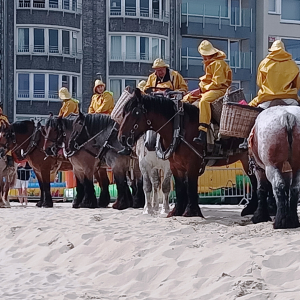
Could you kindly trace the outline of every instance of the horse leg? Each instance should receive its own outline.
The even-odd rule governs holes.
[[[187,194],[187,190],[185,180],[186,180],[184,172],[178,170],[171,166],[171,167],[175,182],[176,202],[174,208],[168,213],[167,217],[178,216],[182,216],[185,211],[185,210],[187,203],[187,198],[188,198]]]
[[[152,198],[153,199],[152,204],[153,210],[157,212],[159,209],[159,204],[158,191],[160,184],[160,180],[159,173],[158,169],[152,169],[150,176],[150,178],[152,185],[152,193],[153,191]]]
[[[171,178],[172,174],[169,168],[166,170],[164,170],[164,179],[162,183],[163,200],[162,211],[161,209],[161,214],[167,214],[169,211],[170,210],[169,205],[169,196],[171,188]]]
[[[117,187],[118,195],[117,199],[112,206],[115,209],[122,210],[127,208],[131,206],[132,204],[132,196],[129,189],[127,182],[126,175],[126,173],[118,171],[113,170],[114,176],[116,183]]]
[[[135,190],[132,195],[133,200],[133,204],[132,207],[135,208],[143,208],[145,205],[145,196],[143,188],[143,177],[141,172],[137,163],[135,163],[134,166],[134,180]]]
[[[289,199],[289,210],[287,222],[287,228],[296,228],[300,226],[297,211],[298,202],[300,197],[300,172],[299,170],[294,173],[296,173],[293,177],[293,178],[290,190]]]
[[[190,172],[189,170],[187,183],[188,203],[185,210],[185,211],[183,215],[185,217],[194,217],[196,216],[204,218],[198,203],[198,171]]]
[[[277,207],[277,212],[275,217],[274,226],[273,224],[274,229],[282,229],[287,228],[287,227],[289,223],[288,219],[289,217],[288,211],[289,213],[288,200],[288,191],[289,189],[287,187],[284,179],[278,168],[271,166],[266,166],[266,173],[267,179],[271,182],[276,201]]]
[[[44,201],[45,195],[43,183],[41,178],[39,174],[38,176],[37,172],[36,174],[38,181],[40,189],[40,199],[36,204],[37,207],[42,207],[42,205]]]
[[[101,190],[100,196],[98,200],[98,207],[100,207],[104,208],[108,206],[110,202],[109,185],[110,184],[109,179],[107,175],[106,169],[102,168],[100,168],[98,172],[96,172],[95,176],[100,186]]]
[[[49,207],[53,207],[53,203],[51,194],[50,185],[50,172],[46,167],[44,172],[43,169],[41,174],[42,178],[42,183],[44,190],[44,200],[42,204],[42,206],[47,208]]]
[[[3,181],[0,185],[0,208],[5,208],[6,206],[6,204],[3,198],[3,192],[4,186]]]
[[[89,178],[85,177],[84,180],[84,196],[83,200],[80,204],[79,207],[84,208],[97,208],[97,200],[95,194],[93,179],[94,178]]]
[[[11,207],[8,197],[8,195],[10,187],[9,176],[7,176],[6,179],[4,186],[3,196],[4,204],[5,202],[5,207],[9,208]]]
[[[257,180],[258,188],[257,187],[258,205],[257,210],[255,211],[253,216],[251,220],[255,224],[257,223],[271,221],[270,214],[269,216],[268,208],[267,199],[270,188],[270,183],[266,177],[265,171],[261,169],[256,169],[255,172]]]
[[[75,208],[79,208],[80,203],[81,203],[84,197],[84,186],[81,182],[77,176],[76,177],[76,196],[72,203],[72,207]]]
[[[146,202],[143,210],[143,214],[153,214],[153,210],[151,198],[152,184],[150,177],[147,171],[143,171],[143,188],[146,199]]]

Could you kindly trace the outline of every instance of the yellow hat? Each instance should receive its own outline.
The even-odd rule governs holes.
[[[284,43],[280,40],[275,40],[272,45],[270,49],[269,47],[269,50],[270,52],[279,50],[283,49],[284,51],[285,49]]]
[[[159,58],[158,58],[154,60],[152,67],[153,69],[160,68],[164,67],[169,68],[169,65],[165,63],[163,59]]]
[[[142,92],[146,84],[146,82],[147,81],[143,80],[139,82],[137,86]]]
[[[203,40],[200,44],[198,48],[198,52],[202,55],[205,56],[209,56],[214,54],[218,52],[219,50],[213,47],[213,46],[209,41],[205,40]]]
[[[71,99],[71,96],[67,88],[66,87],[62,87],[59,91],[59,98],[62,100],[66,100]]]
[[[95,89],[99,86],[103,85],[105,88],[105,84],[102,80],[99,79],[95,80],[93,92],[94,91],[95,94]]]

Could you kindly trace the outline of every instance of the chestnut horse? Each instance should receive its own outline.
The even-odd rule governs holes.
[[[299,221],[297,211],[297,206],[300,195],[300,158],[299,154],[300,144],[300,107],[292,106],[278,106],[269,108],[262,112],[258,117],[250,135],[249,142],[249,152],[255,163],[254,171],[258,182],[258,208],[252,219],[254,223],[264,222],[271,220],[268,212],[266,200],[267,192],[271,183],[277,206],[277,211],[273,225],[275,229],[282,228],[294,228],[299,227]],[[290,170],[290,174],[282,172]]]
[[[45,154],[43,150],[44,141],[43,128],[39,123],[37,124],[33,121],[25,120],[12,123],[13,124],[6,124],[6,126],[1,128],[2,136],[1,134],[0,144],[7,150],[5,151],[11,150],[15,161],[21,161],[25,159],[27,160],[37,176],[41,192],[40,199],[36,205],[39,207],[53,207],[53,203],[50,188],[50,173],[55,173],[58,171],[67,171],[72,170],[72,166],[68,160],[62,158],[50,157]],[[100,199],[104,202],[109,202],[108,186],[109,182],[104,180],[107,176],[105,171],[105,174],[102,174],[96,177],[106,187],[103,189],[107,190],[106,199]]]
[[[145,202],[144,194],[142,188],[142,177],[139,169],[134,169],[134,177],[137,178],[137,186],[135,190],[133,187],[133,199],[127,183],[127,173],[130,168],[130,157],[121,155],[117,153],[122,147],[117,139],[117,133],[113,134],[109,140],[109,148],[103,148],[112,129],[116,123],[108,116],[100,114],[92,114],[84,115],[81,113],[77,116],[70,116],[66,118],[49,118],[45,126],[46,136],[44,147],[45,152],[51,155],[53,144],[56,149],[55,143],[61,144],[65,144],[70,156],[69,159],[73,166],[73,169],[78,183],[84,184],[84,191],[79,191],[80,194],[85,193],[85,197],[77,197],[73,203],[73,207],[96,207],[93,180],[93,174],[97,169],[106,171],[107,166],[112,168],[118,191],[118,197],[116,201],[113,205],[113,208],[120,209],[125,209],[132,206],[136,208],[143,207]],[[100,160],[96,157],[101,148],[103,150],[103,154]]]
[[[204,151],[203,147],[194,143],[192,139],[198,135],[199,113],[198,108],[192,105],[184,103],[183,127],[185,131],[184,140],[195,148],[201,157],[197,154],[185,143],[181,141],[169,159],[171,168],[175,181],[175,188],[177,201],[174,208],[167,216],[184,216],[189,217],[196,216],[203,217],[202,213],[198,204],[198,192],[197,188],[198,180],[198,176],[204,172],[206,161],[203,156]],[[131,146],[148,130],[153,130],[160,133],[162,146],[166,150],[172,142],[173,136],[173,118],[178,112],[173,101],[167,98],[154,96],[141,95],[140,91],[136,89],[132,97],[126,104],[123,111],[124,118],[119,129],[119,138],[122,144]],[[214,166],[219,166],[231,164],[239,160],[242,162],[244,170],[248,174],[249,168],[247,151],[243,151],[229,156],[224,159],[217,160]],[[238,145],[244,140],[232,138],[222,141],[222,146],[224,153],[233,149],[238,149]],[[256,189],[256,179],[254,175],[250,175],[250,179],[253,186],[252,200],[254,204],[247,212],[243,211],[242,214],[254,212],[257,206]]]

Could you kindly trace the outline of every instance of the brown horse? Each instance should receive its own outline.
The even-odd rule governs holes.
[[[290,106],[278,106],[269,108],[262,112],[258,117],[250,135],[249,142],[249,151],[251,156],[255,162],[254,170],[258,181],[258,208],[252,219],[254,223],[265,222],[271,220],[267,207],[266,198],[269,187],[271,185],[275,196],[277,207],[277,211],[274,222],[274,228],[295,228],[300,226],[297,211],[297,206],[300,196],[300,159],[299,155],[300,143],[300,107]],[[291,171],[288,173],[283,173],[283,171]]]
[[[198,122],[199,110],[195,106],[187,104],[183,104],[184,111],[183,124],[185,131],[184,140],[195,148],[201,157],[197,154],[184,142],[181,141],[169,159],[171,168],[175,181],[175,186],[177,202],[174,208],[167,216],[184,216],[188,217],[197,216],[203,217],[198,204],[198,195],[197,188],[198,176],[204,172],[206,161],[204,158],[204,149],[193,142],[193,138],[198,135]],[[121,124],[119,132],[119,139],[123,145],[133,146],[136,141],[140,138],[142,134],[151,129],[160,132],[162,147],[167,150],[173,140],[173,119],[177,111],[173,100],[161,97],[141,95],[138,88],[125,106],[123,112],[124,118]],[[231,155],[224,159],[217,160],[214,166],[228,165],[239,160],[242,162],[245,172],[248,173],[249,169],[247,150],[233,155]],[[232,149],[238,149],[238,145],[243,141],[240,139],[233,138],[222,141],[222,146],[224,153],[228,152]],[[253,190],[252,199],[254,203],[250,209],[242,214],[253,213],[257,206],[256,189],[256,179],[254,175],[250,175],[250,179],[253,186]]]
[[[1,129],[2,135],[1,134],[0,144],[6,148],[6,151],[11,150],[15,161],[21,161],[25,159],[27,160],[37,176],[41,192],[40,199],[36,205],[39,207],[53,207],[53,203],[50,188],[50,174],[59,171],[67,171],[72,170],[72,166],[68,160],[61,158],[46,156],[43,150],[44,141],[43,128],[39,123],[37,124],[33,121],[25,120],[6,125],[6,126]],[[99,182],[104,185],[105,192],[101,202],[109,203],[108,182],[105,181],[106,171],[105,174],[101,174],[97,175]]]
[[[143,207],[145,202],[144,194],[142,188],[142,177],[139,169],[133,171],[137,182],[136,189],[133,188],[133,198],[128,186],[126,177],[127,173],[130,168],[130,157],[121,155],[116,153],[123,148],[118,141],[116,133],[110,136],[108,144],[107,141],[115,123],[109,116],[98,114],[92,114],[84,115],[81,113],[77,116],[71,116],[67,118],[49,118],[45,126],[46,134],[46,138],[44,146],[46,153],[50,154],[53,146],[53,141],[66,145],[70,155],[69,159],[72,163],[74,172],[78,183],[84,183],[84,189],[86,196],[73,202],[73,207],[95,207],[94,197],[93,174],[95,170],[106,170],[107,166],[112,168],[118,191],[118,197],[116,201],[113,205],[113,208],[120,209],[125,209],[132,206],[136,208]],[[97,157],[100,151],[103,153],[99,160]]]

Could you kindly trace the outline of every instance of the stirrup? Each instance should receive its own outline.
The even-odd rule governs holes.
[[[239,146],[239,149],[247,150],[248,148],[248,141],[246,137],[243,142],[243,144],[242,142]]]

